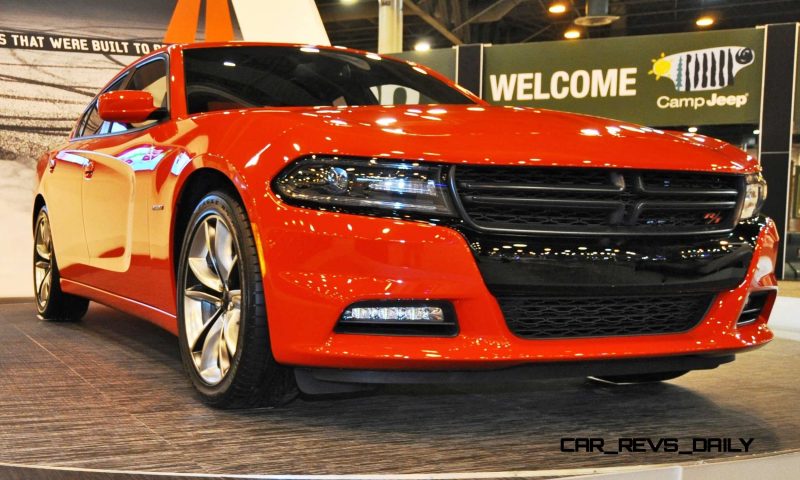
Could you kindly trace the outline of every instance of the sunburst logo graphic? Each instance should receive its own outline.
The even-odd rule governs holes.
[[[663,76],[667,76],[672,69],[672,65],[670,61],[665,58],[665,54],[666,53],[662,52],[659,58],[652,60],[653,65],[652,69],[647,73],[651,75],[655,75],[656,80],[658,80]]]
[[[663,52],[656,58],[651,60],[652,67],[648,74],[654,75],[656,80],[666,77],[672,80],[677,90],[683,92],[718,90],[733,85],[737,73],[754,62],[755,55],[753,50],[749,47],[727,46],[683,52],[667,55]]]

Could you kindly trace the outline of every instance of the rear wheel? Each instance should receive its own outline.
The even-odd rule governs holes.
[[[597,381],[619,385],[631,384],[654,383],[670,380],[685,375],[689,371],[673,371],[671,372],[662,372],[639,374],[610,376],[588,377],[591,379]]]
[[[54,249],[47,209],[44,205],[38,213],[34,233],[35,241],[33,255],[34,290],[38,315],[44,320],[57,321],[78,321],[84,316],[88,309],[89,300],[62,292],[60,285],[60,275]]]
[[[239,202],[224,192],[212,192],[201,200],[190,218],[182,245],[178,275],[178,316],[180,349],[183,363],[193,385],[206,403],[219,408],[238,408],[260,406],[276,406],[290,401],[298,394],[292,370],[277,364],[271,353],[260,268],[255,242],[245,211]]]

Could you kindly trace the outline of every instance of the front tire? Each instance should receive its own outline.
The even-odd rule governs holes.
[[[246,213],[240,203],[225,192],[217,191],[208,194],[199,202],[190,218],[183,241],[178,269],[177,306],[180,348],[183,365],[194,387],[206,403],[217,408],[240,408],[262,406],[276,406],[287,403],[298,395],[292,369],[277,364],[271,352],[258,253]]]
[[[34,289],[37,311],[39,318],[50,321],[75,322],[80,320],[87,312],[89,303],[88,299],[64,293],[60,286],[60,274],[53,245],[47,206],[42,206],[37,215],[34,233],[33,269],[34,277]]]

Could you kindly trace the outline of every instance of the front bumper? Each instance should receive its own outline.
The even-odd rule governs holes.
[[[731,362],[736,358],[734,354],[721,352],[715,354],[634,358],[630,359],[539,362],[501,369],[483,370],[448,370],[444,371],[416,370],[363,370],[301,367],[295,369],[295,376],[302,391],[311,394],[340,393],[364,390],[365,387],[384,384],[438,385],[447,384],[478,384],[485,385],[524,382],[534,380],[592,376],[599,377],[633,375],[645,373],[662,373],[713,369],[723,364]]]
[[[766,307],[756,322],[737,328],[736,322],[751,291],[775,288],[777,283],[770,267],[775,262],[777,233],[771,221],[763,219],[742,224],[724,240],[700,241],[685,246],[633,243],[603,244],[603,240],[570,241],[558,238],[526,244],[525,252],[568,251],[575,254],[541,260],[512,251],[504,255],[493,239],[483,239],[455,228],[423,223],[312,210],[288,206],[268,195],[254,222],[261,257],[272,350],[277,362],[295,366],[368,370],[467,370],[498,369],[533,363],[612,360],[650,357],[711,355],[758,347],[773,338],[766,322],[772,305]],[[715,291],[716,298],[700,323],[689,331],[673,334],[527,340],[511,333],[494,295],[522,290],[555,296],[566,291],[597,294]],[[387,299],[423,299],[452,301],[458,320],[459,335],[451,338],[338,334],[333,330],[344,309],[355,302]]]

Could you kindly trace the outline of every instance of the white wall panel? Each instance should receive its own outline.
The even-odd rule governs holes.
[[[314,0],[232,0],[235,12],[244,41],[255,41],[310,44],[319,45],[331,45]]]

